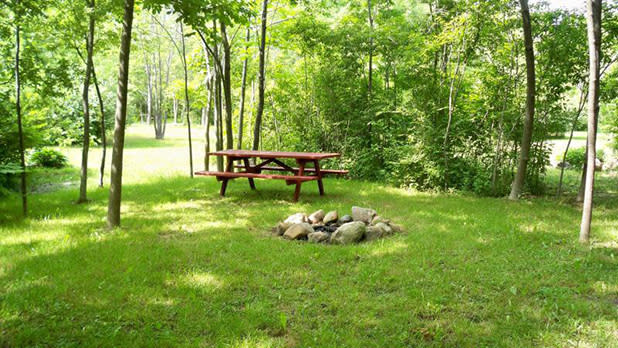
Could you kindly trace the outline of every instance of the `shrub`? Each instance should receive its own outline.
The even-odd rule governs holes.
[[[47,148],[45,149],[37,149],[31,154],[30,159],[31,165],[44,167],[51,168],[60,168],[65,167],[68,163],[67,157],[57,150]]]
[[[572,169],[578,169],[582,168],[586,159],[586,150],[585,146],[580,148],[570,149],[566,157],[566,162],[570,165]],[[597,158],[601,161],[605,161],[605,152],[600,148],[597,152]],[[562,155],[560,155],[559,160],[562,160]]]
[[[0,197],[5,196],[12,191],[18,190],[17,180],[18,174],[22,173],[22,169],[20,165],[16,163],[8,163],[4,164],[0,164]]]

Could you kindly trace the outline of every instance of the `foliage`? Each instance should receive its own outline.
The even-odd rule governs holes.
[[[569,165],[568,169],[580,170],[583,166],[586,161],[586,147],[578,147],[580,148],[569,149],[565,160]],[[605,162],[605,153],[603,149],[597,149],[597,157],[601,162]],[[560,160],[562,160],[562,156],[560,156]]]
[[[30,155],[29,159],[30,165],[51,168],[62,168],[68,165],[68,159],[64,154],[57,150],[50,148],[44,148],[40,149],[35,149]]]
[[[437,191],[463,190],[498,197],[509,191],[521,139],[525,94],[524,53],[519,5],[512,1],[427,1],[371,0],[374,28],[368,26],[368,1],[278,1],[271,2],[267,35],[266,92],[261,144],[265,150],[340,151],[344,160],[332,163],[349,169],[353,178],[385,182],[398,186]],[[250,146],[256,103],[258,35],[253,32],[259,22],[260,1],[236,0],[149,0],[137,3],[129,87],[129,122],[153,122],[146,117],[150,102],[153,118],[170,118],[175,100],[184,99],[183,68],[175,44],[179,40],[178,21],[185,25],[191,109],[189,113],[193,123],[202,122],[200,109],[208,107],[208,85],[214,62],[211,50],[221,44],[222,36],[212,22],[225,23],[231,45],[231,71],[233,134],[237,138],[242,62],[248,57],[247,88],[243,145]],[[24,115],[32,141],[27,146],[78,145],[83,131],[81,97],[84,64],[77,52],[84,52],[86,7],[81,3],[61,0],[25,3],[39,14],[24,24]],[[575,123],[573,94],[585,87],[587,64],[586,24],[582,12],[552,9],[540,2],[531,9],[537,72],[536,120],[526,188],[527,193],[543,194],[549,155],[548,138],[568,131],[574,122],[577,130],[585,126],[584,116]],[[117,47],[122,5],[118,0],[101,0],[96,3],[95,69],[102,92],[108,131],[113,127],[113,113],[117,83]],[[603,66],[615,59],[618,45],[618,10],[610,3],[604,12]],[[603,78],[603,128],[618,123],[614,105],[616,98],[616,68],[610,66]],[[0,110],[1,144],[15,144],[15,137],[9,137],[13,111],[11,84],[0,84]],[[0,55],[8,68],[12,58],[12,11],[2,8]],[[94,143],[101,143],[100,114],[95,93],[90,93],[93,119],[91,133]],[[1,81],[12,81],[12,69],[0,70]],[[372,91],[368,86],[370,53],[372,57]],[[252,29],[249,42],[245,44],[244,33],[248,25]],[[149,78],[155,90],[148,101]]]
[[[19,163],[12,163],[0,163],[0,197],[7,196],[10,192],[18,189],[18,179],[17,174],[24,172]]]

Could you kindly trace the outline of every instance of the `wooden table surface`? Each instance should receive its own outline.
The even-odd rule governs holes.
[[[320,160],[328,158],[336,158],[342,155],[338,153],[322,153],[300,152],[288,152],[266,151],[240,150],[220,150],[222,151],[209,152],[209,155],[218,156],[225,156],[233,158],[262,158],[266,159],[285,158],[291,158],[305,160]]]

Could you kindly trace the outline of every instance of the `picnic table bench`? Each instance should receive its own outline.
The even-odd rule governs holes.
[[[282,152],[266,151],[240,150],[221,150],[223,151],[210,152],[209,155],[225,157],[226,161],[225,171],[201,171],[195,172],[195,175],[202,176],[215,176],[217,180],[222,182],[220,191],[220,195],[224,197],[227,187],[228,181],[238,178],[247,178],[251,189],[256,189],[254,179],[261,179],[284,180],[287,185],[296,185],[294,193],[294,201],[298,201],[302,182],[317,180],[320,195],[324,195],[324,190],[322,178],[326,174],[345,175],[349,171],[343,170],[321,169],[319,161],[324,159],[340,157],[339,153]],[[294,159],[298,167],[292,167],[284,163],[282,159]],[[263,174],[262,171],[288,172],[292,174]],[[263,161],[252,165],[249,160],[252,158],[260,159]],[[245,171],[234,172],[234,168],[243,169]],[[243,163],[234,165],[234,161],[240,161]],[[305,167],[310,163],[313,167]]]

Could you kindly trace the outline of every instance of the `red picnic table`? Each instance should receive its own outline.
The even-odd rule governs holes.
[[[321,169],[319,161],[324,159],[340,157],[339,153],[282,152],[266,151],[240,150],[221,150],[223,151],[210,152],[209,155],[226,157],[226,162],[225,171],[201,171],[195,172],[196,175],[205,176],[215,176],[217,180],[222,182],[221,186],[220,195],[224,197],[228,181],[237,178],[247,178],[251,189],[255,189],[254,179],[264,179],[285,180],[287,185],[296,185],[294,196],[294,201],[298,201],[302,182],[316,180],[318,185],[320,195],[324,195],[324,190],[322,178],[325,174],[345,175],[349,171],[341,170]],[[298,167],[292,167],[284,163],[281,159],[294,159]],[[288,172],[292,174],[262,174],[263,171]],[[251,165],[249,159],[253,158],[261,159],[262,162]],[[240,161],[243,163],[235,166],[233,161]],[[234,172],[234,168],[245,169],[242,171]],[[307,164],[312,164],[312,167],[306,167]]]

